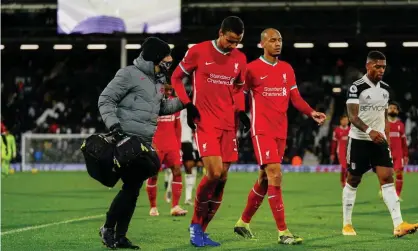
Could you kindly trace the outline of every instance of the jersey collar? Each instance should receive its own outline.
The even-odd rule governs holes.
[[[373,83],[367,76],[367,74],[365,74],[362,78],[365,82],[366,83],[370,86],[373,87],[380,88],[380,81],[376,84]]]
[[[222,51],[218,46],[217,47],[216,40],[212,40],[212,44],[215,49],[220,53],[223,55],[226,55],[230,53],[231,52],[226,52]]]
[[[275,63],[272,63],[266,60],[262,54],[259,58],[261,61],[267,64],[272,66],[276,66],[278,62],[277,60]]]

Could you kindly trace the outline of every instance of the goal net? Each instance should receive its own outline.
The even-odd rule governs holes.
[[[34,168],[41,170],[71,171],[78,170],[85,170],[84,158],[80,148],[83,142],[90,134],[40,134],[26,133],[22,134],[21,143],[22,165],[22,171],[32,170]]]

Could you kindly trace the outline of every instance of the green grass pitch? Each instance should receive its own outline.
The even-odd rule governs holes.
[[[208,229],[213,239],[222,243],[221,247],[210,248],[206,247],[201,249],[227,250],[418,250],[418,234],[397,239],[392,236],[393,227],[389,213],[384,203],[378,196],[378,186],[376,177],[371,173],[366,175],[358,191],[353,216],[353,220],[358,236],[341,236],[342,223],[341,190],[338,173],[285,173],[283,187],[286,215],[289,229],[304,238],[304,244],[297,246],[285,246],[277,244],[277,232],[267,199],[252,221],[252,228],[259,240],[249,241],[234,235],[233,228],[245,205],[247,195],[257,175],[256,173],[230,173],[222,205]],[[5,251],[23,251],[105,250],[100,241],[98,231],[104,220],[104,216],[99,216],[105,213],[118,188],[108,189],[93,180],[84,172],[41,172],[36,174],[26,173],[16,173],[2,180],[1,189],[2,199],[1,218],[2,222],[1,249]],[[191,217],[192,207],[187,207],[189,214],[185,217],[169,217],[169,205],[163,201],[163,178],[161,174],[159,182],[158,204],[160,217],[148,217],[149,205],[144,186],[139,199],[137,208],[127,236],[135,243],[141,244],[142,250],[196,250],[189,243],[189,235],[187,230]],[[407,173],[405,179],[402,207],[403,219],[410,222],[418,222],[418,197],[416,187],[418,183],[418,173]],[[40,228],[31,227],[45,225]]]

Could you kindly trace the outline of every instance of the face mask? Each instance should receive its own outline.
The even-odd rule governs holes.
[[[161,74],[162,73],[167,74],[169,69],[170,69],[171,65],[172,65],[172,61],[161,61],[159,64]]]

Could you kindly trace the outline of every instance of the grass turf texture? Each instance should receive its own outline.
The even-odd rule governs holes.
[[[288,227],[294,233],[304,238],[304,244],[297,246],[286,246],[277,244],[277,236],[276,227],[266,199],[252,221],[252,230],[259,239],[257,241],[245,240],[233,233],[234,224],[240,216],[245,205],[248,193],[256,178],[257,173],[230,173],[222,205],[208,229],[213,239],[222,243],[221,247],[203,249],[230,250],[414,250],[418,247],[418,234],[397,239],[392,236],[393,227],[390,215],[384,203],[378,196],[378,185],[375,175],[370,173],[365,176],[358,192],[353,214],[353,222],[358,236],[341,236],[342,223],[341,190],[338,173],[284,173],[284,200]],[[86,172],[41,172],[36,174],[26,173],[16,173],[2,180],[2,206],[1,210],[2,250],[60,251],[69,250],[105,250],[99,239],[98,230],[104,221],[104,215],[121,184],[110,190],[89,178]],[[149,217],[149,204],[144,185],[139,199],[137,208],[130,226],[128,237],[135,243],[139,244],[143,250],[196,250],[189,243],[188,229],[193,209],[189,205],[189,214],[185,217],[171,217],[169,213],[170,205],[163,200],[163,175],[159,177],[158,204],[160,217]],[[418,222],[418,198],[415,190],[418,183],[418,173],[405,174],[405,180],[401,206],[404,221]],[[93,218],[7,234],[7,231],[68,220],[83,218],[90,216],[98,216]]]

